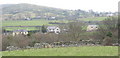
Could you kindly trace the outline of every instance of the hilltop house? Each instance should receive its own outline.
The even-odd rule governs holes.
[[[87,27],[87,31],[94,31],[98,29],[98,25],[88,25]]]
[[[13,32],[13,36],[21,34],[23,35],[27,35],[28,33],[28,31],[27,30],[19,29],[18,30],[14,30]]]
[[[47,28],[47,32],[52,33],[59,34],[60,32],[60,28],[57,26],[48,26]]]

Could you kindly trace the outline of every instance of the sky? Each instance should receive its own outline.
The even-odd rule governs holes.
[[[105,12],[103,11],[108,12],[114,12],[118,11],[118,3],[120,0],[0,0],[0,4],[13,4],[26,3],[38,5],[42,6],[46,6],[51,7],[58,8],[71,10],[75,10],[79,9],[89,11],[87,10],[91,10],[99,12]]]

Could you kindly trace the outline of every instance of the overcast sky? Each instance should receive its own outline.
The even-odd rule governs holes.
[[[57,8],[66,9],[73,10],[77,9],[86,10],[86,11],[91,9],[95,11],[101,12],[105,11],[109,12],[109,11],[113,12],[118,11],[118,3],[120,0],[0,0],[0,4],[12,4],[25,3],[34,4],[42,6],[54,7]]]

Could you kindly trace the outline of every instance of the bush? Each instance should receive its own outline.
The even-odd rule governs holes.
[[[46,33],[47,31],[45,26],[43,24],[41,31],[42,29],[42,33]]]
[[[118,21],[117,17],[111,17],[113,18],[109,18],[103,21],[99,24],[99,28],[98,31],[97,31],[93,34],[95,39],[101,40],[102,43],[109,41],[109,44],[105,44],[108,45],[110,45],[110,42],[112,43],[111,44],[116,42],[117,44],[118,40],[118,25],[117,21]],[[108,38],[109,36],[109,40]],[[111,40],[111,41],[110,41],[110,40]]]
[[[14,36],[9,35],[7,36],[3,36],[2,45],[2,49],[5,50],[6,50],[6,47],[11,46],[15,46],[20,48],[24,48],[24,47],[28,46],[31,40],[26,36],[22,35],[17,35],[13,37]]]
[[[10,46],[10,41],[12,38],[12,36],[11,35],[7,35],[6,37],[6,35],[2,35],[2,51],[6,50],[6,47],[9,46]]]

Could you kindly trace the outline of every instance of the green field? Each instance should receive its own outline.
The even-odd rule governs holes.
[[[31,20],[29,21],[25,20],[21,20],[17,21],[19,20],[14,21],[10,20],[11,21],[3,21],[2,24],[4,26],[40,26],[44,24],[44,25],[48,25],[49,22],[56,22],[54,21],[58,22],[60,21],[54,20]]]
[[[0,52],[0,58],[2,57],[2,52]]]
[[[18,20],[14,21],[10,20],[6,21],[2,21],[2,26],[40,26],[44,24],[44,25],[48,25],[49,22],[65,22],[66,23],[70,21],[66,20],[48,20],[40,19],[38,20],[32,20],[28,21],[22,20],[16,21]],[[95,20],[99,21],[103,20],[107,17],[96,17],[92,18],[82,18],[78,20],[92,21],[97,21]]]
[[[14,51],[6,51],[2,52],[3,56],[118,56],[118,47],[116,46],[82,46],[80,47],[68,47],[54,48],[49,48],[35,49],[22,50]]]
[[[99,21],[106,20],[104,19],[108,17],[91,17],[89,18],[81,18],[77,20],[79,20],[90,21]]]
[[[49,25],[53,25],[53,24],[49,24],[49,22],[58,22],[67,23],[69,21],[65,20],[48,20],[40,19],[38,20],[32,20],[28,21],[22,20],[16,21],[18,20],[14,21],[10,21],[12,20],[6,21],[2,21],[2,26],[36,26]],[[11,30],[9,31],[14,30],[20,29],[33,30],[39,30],[35,27],[3,27],[7,30]],[[54,25],[55,25],[56,24],[54,24]]]
[[[53,24],[49,24],[49,22],[54,22],[67,23],[72,21],[64,20],[47,20],[43,19],[39,19],[37,20],[29,20],[31,21],[19,20],[20,21],[16,20],[14,21],[10,20],[6,21],[2,21],[2,26],[36,26],[49,25],[53,25]],[[11,31],[14,30],[20,29],[33,30],[39,30],[35,27],[5,27],[4,29]],[[86,18],[78,19],[78,20],[91,21],[100,21],[105,19],[107,17],[95,17],[91,18]],[[56,24],[54,24],[54,25],[55,25]]]

